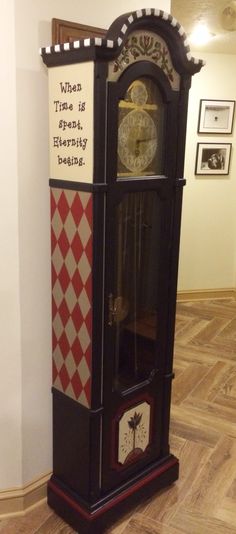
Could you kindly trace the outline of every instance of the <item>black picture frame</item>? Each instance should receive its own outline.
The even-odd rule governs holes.
[[[235,100],[206,100],[202,99],[200,102],[198,124],[198,133],[225,134],[231,134],[233,129],[233,125],[235,106]]]
[[[198,143],[197,147],[195,169],[195,175],[228,175],[229,173],[232,143]]]

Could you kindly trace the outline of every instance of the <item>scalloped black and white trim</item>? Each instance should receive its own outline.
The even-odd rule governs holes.
[[[173,16],[166,12],[155,8],[147,8],[135,11],[131,13],[122,25],[118,38],[115,40],[111,40],[97,37],[78,40],[71,43],[58,44],[51,46],[40,48],[40,55],[48,54],[52,54],[60,52],[66,52],[72,50],[81,49],[96,46],[111,49],[118,49],[122,44],[126,33],[135,20],[144,17],[150,16],[160,18],[166,21],[174,28],[175,28],[182,40],[185,48],[187,61],[197,64],[205,65],[204,61],[200,59],[194,58],[191,54],[187,37],[184,29]]]

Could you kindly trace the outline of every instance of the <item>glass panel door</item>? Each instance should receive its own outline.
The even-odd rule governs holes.
[[[116,206],[115,254],[115,286],[114,295],[109,295],[110,319],[115,329],[115,368],[114,385],[115,389],[124,390],[148,378],[155,365],[156,351],[156,342],[158,334],[157,315],[157,296],[158,279],[160,214],[159,197],[155,191],[146,191],[144,192],[131,192],[124,194],[121,202]]]

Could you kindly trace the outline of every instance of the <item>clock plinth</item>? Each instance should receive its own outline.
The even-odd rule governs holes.
[[[126,485],[123,484],[114,491],[106,495],[100,500],[94,503],[89,507],[84,505],[84,503],[69,490],[64,488],[53,476],[48,486],[48,503],[58,514],[76,530],[81,534],[100,534],[117,520],[125,513],[129,511],[135,506],[155,494],[158,490],[163,489],[173,483],[178,479],[179,469],[178,461],[174,456],[170,455],[166,460],[157,465],[153,465],[151,469],[146,469]]]
[[[81,534],[98,534],[132,506],[178,479],[178,461],[169,451],[169,430],[177,279],[183,178],[183,169],[188,93],[192,75],[200,70],[202,62],[191,57],[182,28],[170,15],[155,9],[144,9],[120,17],[112,24],[105,38],[88,39],[42,49],[42,56],[49,69],[51,225],[52,261],[53,403],[53,474],[48,485],[48,504]]]

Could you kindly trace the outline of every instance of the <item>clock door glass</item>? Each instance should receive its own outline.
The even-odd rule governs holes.
[[[162,149],[164,113],[164,107],[161,95],[157,86],[151,78],[141,78],[133,81],[126,92],[124,99],[119,100],[118,121],[118,167],[117,174],[118,178],[127,177],[132,177],[163,174]]]
[[[114,387],[121,390],[147,379],[155,365],[156,342],[158,329],[157,320],[157,290],[158,282],[160,210],[159,197],[155,191],[126,193],[122,200],[117,206],[116,212],[115,261],[115,293],[113,297],[113,318],[115,330],[115,370]]]

